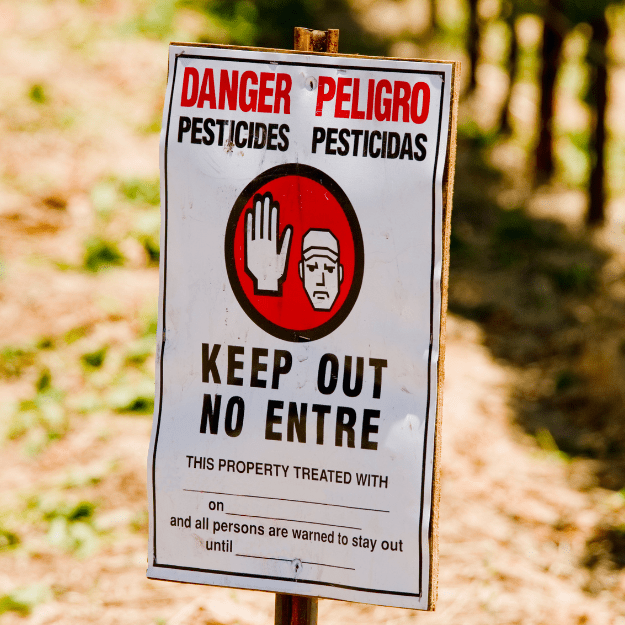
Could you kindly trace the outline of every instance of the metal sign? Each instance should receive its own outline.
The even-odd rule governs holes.
[[[435,438],[439,400],[441,314],[445,303],[444,171],[449,165],[454,64],[293,53],[210,46],[172,45],[161,141],[162,232],[157,397],[149,458],[150,542],[148,577],[423,609],[432,607],[435,504]]]

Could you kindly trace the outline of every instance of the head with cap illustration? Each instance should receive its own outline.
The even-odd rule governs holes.
[[[309,229],[302,239],[302,259],[299,264],[299,274],[309,300],[314,310],[323,311],[329,311],[336,300],[344,277],[343,267],[340,263],[340,251],[338,239],[328,230],[322,229]]]

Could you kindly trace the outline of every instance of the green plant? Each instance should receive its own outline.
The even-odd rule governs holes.
[[[84,266],[88,271],[95,272],[115,266],[120,266],[124,264],[125,258],[115,243],[98,237],[91,238],[85,243]]]
[[[575,293],[581,295],[586,295],[591,293],[596,289],[597,281],[594,268],[582,263],[575,263],[564,267],[556,268],[552,270],[551,275],[555,283],[559,290],[565,293]]]
[[[153,355],[155,347],[155,342],[152,336],[148,337],[137,341],[131,345],[125,357],[125,365],[139,366],[143,364],[149,357]]]
[[[147,256],[149,264],[154,265],[159,263],[160,257],[160,245],[158,239],[150,236],[144,236],[140,241],[143,246]]]
[[[144,212],[136,222],[134,235],[144,248],[148,259],[149,264],[158,264],[160,256],[160,215],[158,211],[154,210],[148,212]]]
[[[558,373],[555,380],[555,388],[557,392],[563,392],[575,386],[579,383],[579,378],[573,371],[567,370],[563,370]]]
[[[73,343],[84,337],[88,332],[88,328],[85,326],[80,326],[71,329],[65,333],[64,338],[65,341],[68,345]]]
[[[127,26],[129,30],[137,32],[147,36],[158,38],[165,37],[172,32],[178,0],[155,0],[152,2],[148,2],[141,11]]]
[[[133,178],[121,182],[120,186],[120,190],[127,199],[134,202],[140,202],[157,206],[160,204],[160,184],[159,179],[148,180],[144,179]]]
[[[50,441],[61,438],[67,430],[68,424],[66,415],[62,404],[63,394],[52,386],[52,377],[49,369],[43,369],[40,374],[35,384],[35,394],[33,398],[20,401],[17,405],[8,422],[6,434],[9,439],[17,439],[27,435],[30,451],[36,453]]]
[[[23,370],[33,365],[35,361],[35,351],[29,348],[9,347],[5,347],[0,353],[0,377],[10,378],[20,376]]]
[[[86,557],[95,551],[98,543],[98,534],[93,525],[94,516],[96,505],[89,501],[82,501],[76,504],[61,503],[43,510],[43,517],[49,524],[47,535],[47,539],[51,544],[80,557]]]
[[[154,405],[154,398],[150,396],[135,396],[131,401],[117,409],[118,412],[127,412],[141,414],[148,414],[152,413]]]
[[[42,370],[36,383],[36,387],[37,393],[43,393],[51,388],[51,381],[52,379],[50,370],[46,368]]]
[[[52,594],[49,587],[39,584],[23,588],[17,589],[10,593],[0,596],[0,615],[9,612],[15,612],[23,616],[29,615],[33,608],[37,605],[44,602],[50,598]]]
[[[100,368],[103,364],[108,350],[108,346],[104,346],[99,349],[82,355],[81,360],[86,367],[95,369]]]
[[[32,86],[29,92],[29,98],[37,104],[43,104],[47,102],[48,98],[45,87],[41,84],[37,83]]]
[[[20,542],[19,536],[13,532],[1,527],[0,528],[0,552],[9,550],[14,548],[18,546]]]
[[[54,339],[50,337],[42,337],[37,343],[36,345],[37,349],[46,350],[54,348],[55,344]]]
[[[121,413],[148,414],[152,413],[154,404],[154,386],[152,380],[146,380],[138,386],[135,384],[118,385],[109,396],[109,404],[116,412]]]

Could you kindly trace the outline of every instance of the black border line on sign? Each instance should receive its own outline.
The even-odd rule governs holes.
[[[436,175],[438,162],[444,98],[445,80],[444,75],[442,79],[441,98],[439,112],[439,122],[437,134],[437,141],[433,172],[432,199],[432,244],[430,286],[430,337],[428,359],[427,381],[428,387],[425,416],[425,425],[424,450],[422,467],[421,498],[419,525],[420,538],[419,543],[419,592],[422,593],[422,544],[421,535],[423,527],[425,479],[427,444],[431,399],[432,357],[434,338],[433,334],[434,320],[434,289],[436,230],[436,215],[435,211],[436,201]],[[430,505],[430,522],[428,526],[428,540],[431,539],[432,508]],[[428,583],[431,584],[431,570]]]
[[[250,319],[266,332],[274,337],[291,342],[308,342],[322,338],[334,331],[346,320],[357,300],[361,287],[364,274],[365,255],[362,235],[357,216],[346,194],[334,179],[324,172],[312,166],[298,163],[284,163],[264,171],[251,181],[242,191],[233,205],[227,224],[224,248],[225,262],[231,288],[240,306]],[[342,304],[330,318],[320,325],[304,330],[295,330],[283,327],[271,321],[258,310],[245,292],[237,271],[234,255],[236,232],[240,218],[248,202],[262,187],[275,180],[287,176],[301,177],[314,181],[330,193],[340,206],[349,225],[354,249],[354,265],[352,281],[347,296]]]
[[[205,573],[228,576],[291,582],[298,584],[310,584],[380,594],[421,598],[423,578],[423,528],[425,480],[429,431],[429,413],[431,404],[432,356],[433,349],[435,247],[436,217],[436,176],[440,146],[443,107],[446,84],[444,71],[406,69],[400,68],[348,66],[351,70],[362,71],[437,75],[441,78],[441,94],[436,149],[433,172],[432,193],[432,241],[430,287],[430,333],[427,380],[427,392],[424,437],[421,488],[420,493],[421,501],[418,534],[419,556],[419,592],[415,593],[365,588],[335,583],[256,574],[214,570],[157,563],[156,528],[156,495],[155,476],[156,457],[163,403],[163,380],[164,366],[163,361],[166,338],[165,328],[166,312],[168,216],[168,149],[173,98],[178,61],[181,58],[188,58],[219,61],[267,64],[267,60],[220,56],[196,55],[183,53],[175,55],[165,140],[164,161],[164,210],[165,214],[164,227],[163,275],[162,332],[161,357],[159,365],[159,405],[154,446],[152,456],[152,498],[153,558],[152,567]],[[346,65],[281,61],[270,61],[274,65],[316,67],[334,69],[344,69]],[[430,505],[430,518],[432,513]]]

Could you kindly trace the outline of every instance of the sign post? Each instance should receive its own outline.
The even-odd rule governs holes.
[[[317,625],[318,601],[317,597],[311,597],[292,595],[288,595],[277,593],[275,605],[275,625]],[[338,53],[339,29],[333,29],[321,31],[300,27],[294,27],[294,49],[300,51]]]
[[[150,548],[148,578],[276,592],[276,624],[316,624],[317,597],[419,609],[433,609],[436,599],[438,472],[451,197],[454,159],[458,64],[338,55],[338,31],[295,30],[295,52],[206,45],[172,44],[161,141],[161,188],[162,210],[157,398],[149,457]]]

